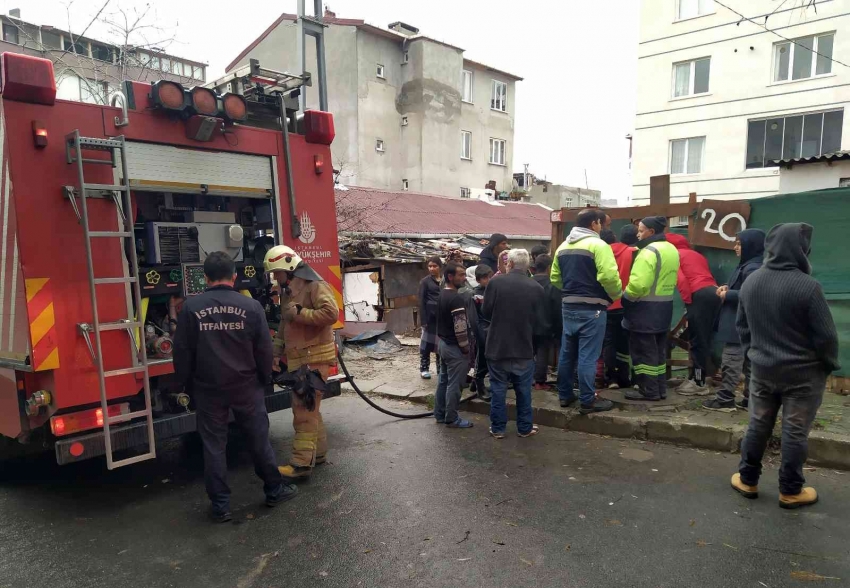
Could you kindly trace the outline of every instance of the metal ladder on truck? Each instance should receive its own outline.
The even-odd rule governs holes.
[[[97,298],[97,286],[105,284],[125,284],[125,293],[131,286],[137,314],[142,307],[137,250],[134,237],[130,188],[127,163],[125,137],[121,136],[110,139],[85,138],[77,130],[67,136],[65,145],[67,164],[76,164],[78,177],[76,193],[67,193],[84,233],[92,312],[92,324],[79,324],[78,328],[85,339],[97,370],[99,385],[107,466],[110,470],[156,457],[149,373],[145,345],[136,342],[135,332],[143,327],[140,320],[131,316],[115,322],[100,322]],[[145,409],[112,417],[109,413],[106,379],[128,374],[141,374],[143,381]],[[126,249],[130,258],[129,276],[95,278],[91,241],[98,238],[116,238],[128,247],[122,249],[122,257]],[[111,424],[125,422],[145,416],[148,448],[146,453],[119,460],[113,459]],[[101,336],[102,332],[123,330],[128,333],[137,359],[131,367],[109,370],[104,369]],[[107,193],[115,205],[124,227],[117,231],[92,231],[89,226],[88,199]],[[115,168],[117,164],[116,154],[120,154],[122,184],[97,184],[85,182],[84,164],[107,164]],[[110,159],[85,158],[84,151],[109,152]],[[76,200],[77,196],[81,202],[78,207]]]

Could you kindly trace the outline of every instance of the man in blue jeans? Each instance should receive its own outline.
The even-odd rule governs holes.
[[[557,250],[550,277],[553,284],[562,290],[563,331],[558,370],[558,392],[561,407],[567,407],[577,400],[573,391],[573,376],[577,363],[580,394],[580,414],[586,414],[611,410],[614,403],[604,399],[597,399],[595,393],[596,366],[602,350],[607,321],[607,307],[622,295],[622,285],[613,251],[599,236],[605,222],[606,214],[598,209],[588,209],[580,213],[568,237]]]
[[[467,299],[458,293],[458,289],[463,286],[466,280],[465,268],[458,263],[450,262],[445,267],[444,274],[446,282],[445,288],[440,291],[437,314],[437,333],[439,341],[440,371],[435,397],[434,415],[437,422],[446,424],[450,428],[471,428],[474,424],[458,415],[458,408],[462,387],[468,373],[470,348],[468,335],[469,323],[467,312]]]
[[[497,439],[504,438],[507,419],[506,396],[508,384],[513,384],[516,396],[517,412],[517,429],[520,437],[529,437],[538,434],[538,428],[532,423],[532,402],[531,393],[534,368],[534,337],[542,335],[545,330],[545,312],[544,289],[528,275],[530,256],[525,249],[518,249],[508,252],[508,273],[493,278],[488,284],[484,301],[483,316],[490,321],[486,344],[486,353],[491,383],[490,434]]]

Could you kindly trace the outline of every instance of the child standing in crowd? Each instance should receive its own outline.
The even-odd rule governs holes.
[[[535,356],[534,389],[539,390],[553,390],[552,386],[547,384],[550,356],[561,336],[562,332],[561,294],[559,289],[551,283],[550,274],[552,259],[547,253],[537,255],[533,264],[534,275],[533,279],[543,287],[545,306],[544,312],[545,320],[540,327],[540,333],[535,335],[534,348]]]
[[[419,294],[419,311],[422,330],[420,345],[420,371],[422,379],[430,379],[430,355],[437,352],[437,312],[440,289],[442,263],[440,258],[436,256],[428,259],[427,264],[429,275],[420,281]],[[439,371],[439,358],[437,363]]]
[[[491,399],[490,392],[486,386],[484,380],[488,375],[488,368],[486,356],[486,340],[490,322],[483,314],[483,308],[484,298],[487,286],[493,275],[493,270],[488,265],[481,263],[475,268],[475,278],[477,285],[473,291],[473,300],[477,318],[475,332],[476,348],[475,384],[478,397],[488,403]]]

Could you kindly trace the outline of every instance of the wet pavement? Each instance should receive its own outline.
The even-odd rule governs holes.
[[[294,501],[272,510],[261,505],[261,486],[236,437],[230,452],[234,523],[215,526],[207,521],[200,452],[195,442],[174,441],[161,448],[158,461],[107,472],[101,460],[59,468],[49,457],[26,463],[3,464],[0,470],[0,588],[10,587],[289,587],[293,586],[436,587],[482,586],[505,587],[763,587],[806,586],[813,580],[824,586],[850,586],[850,474],[821,468],[806,474],[822,495],[820,505],[787,512],[777,507],[776,465],[767,463],[759,500],[749,501],[731,491],[727,482],[737,463],[736,455],[600,437],[545,427],[536,438],[518,439],[510,423],[508,437],[500,442],[488,437],[485,417],[470,415],[476,426],[469,431],[449,430],[428,420],[400,421],[380,414],[352,396],[328,400],[324,410],[331,446],[330,463],[320,468]],[[284,459],[292,433],[289,411],[272,415],[273,446]],[[388,406],[416,412],[423,407],[384,400]]]

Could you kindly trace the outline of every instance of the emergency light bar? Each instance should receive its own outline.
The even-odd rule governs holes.
[[[165,80],[160,80],[151,84],[151,92],[150,97],[154,107],[179,114],[183,117],[190,118],[194,115],[209,117],[221,118],[231,122],[240,122],[245,120],[247,116],[247,106],[244,98],[240,95],[229,93],[221,96],[215,91],[206,87],[198,86],[188,89],[176,82]]]

